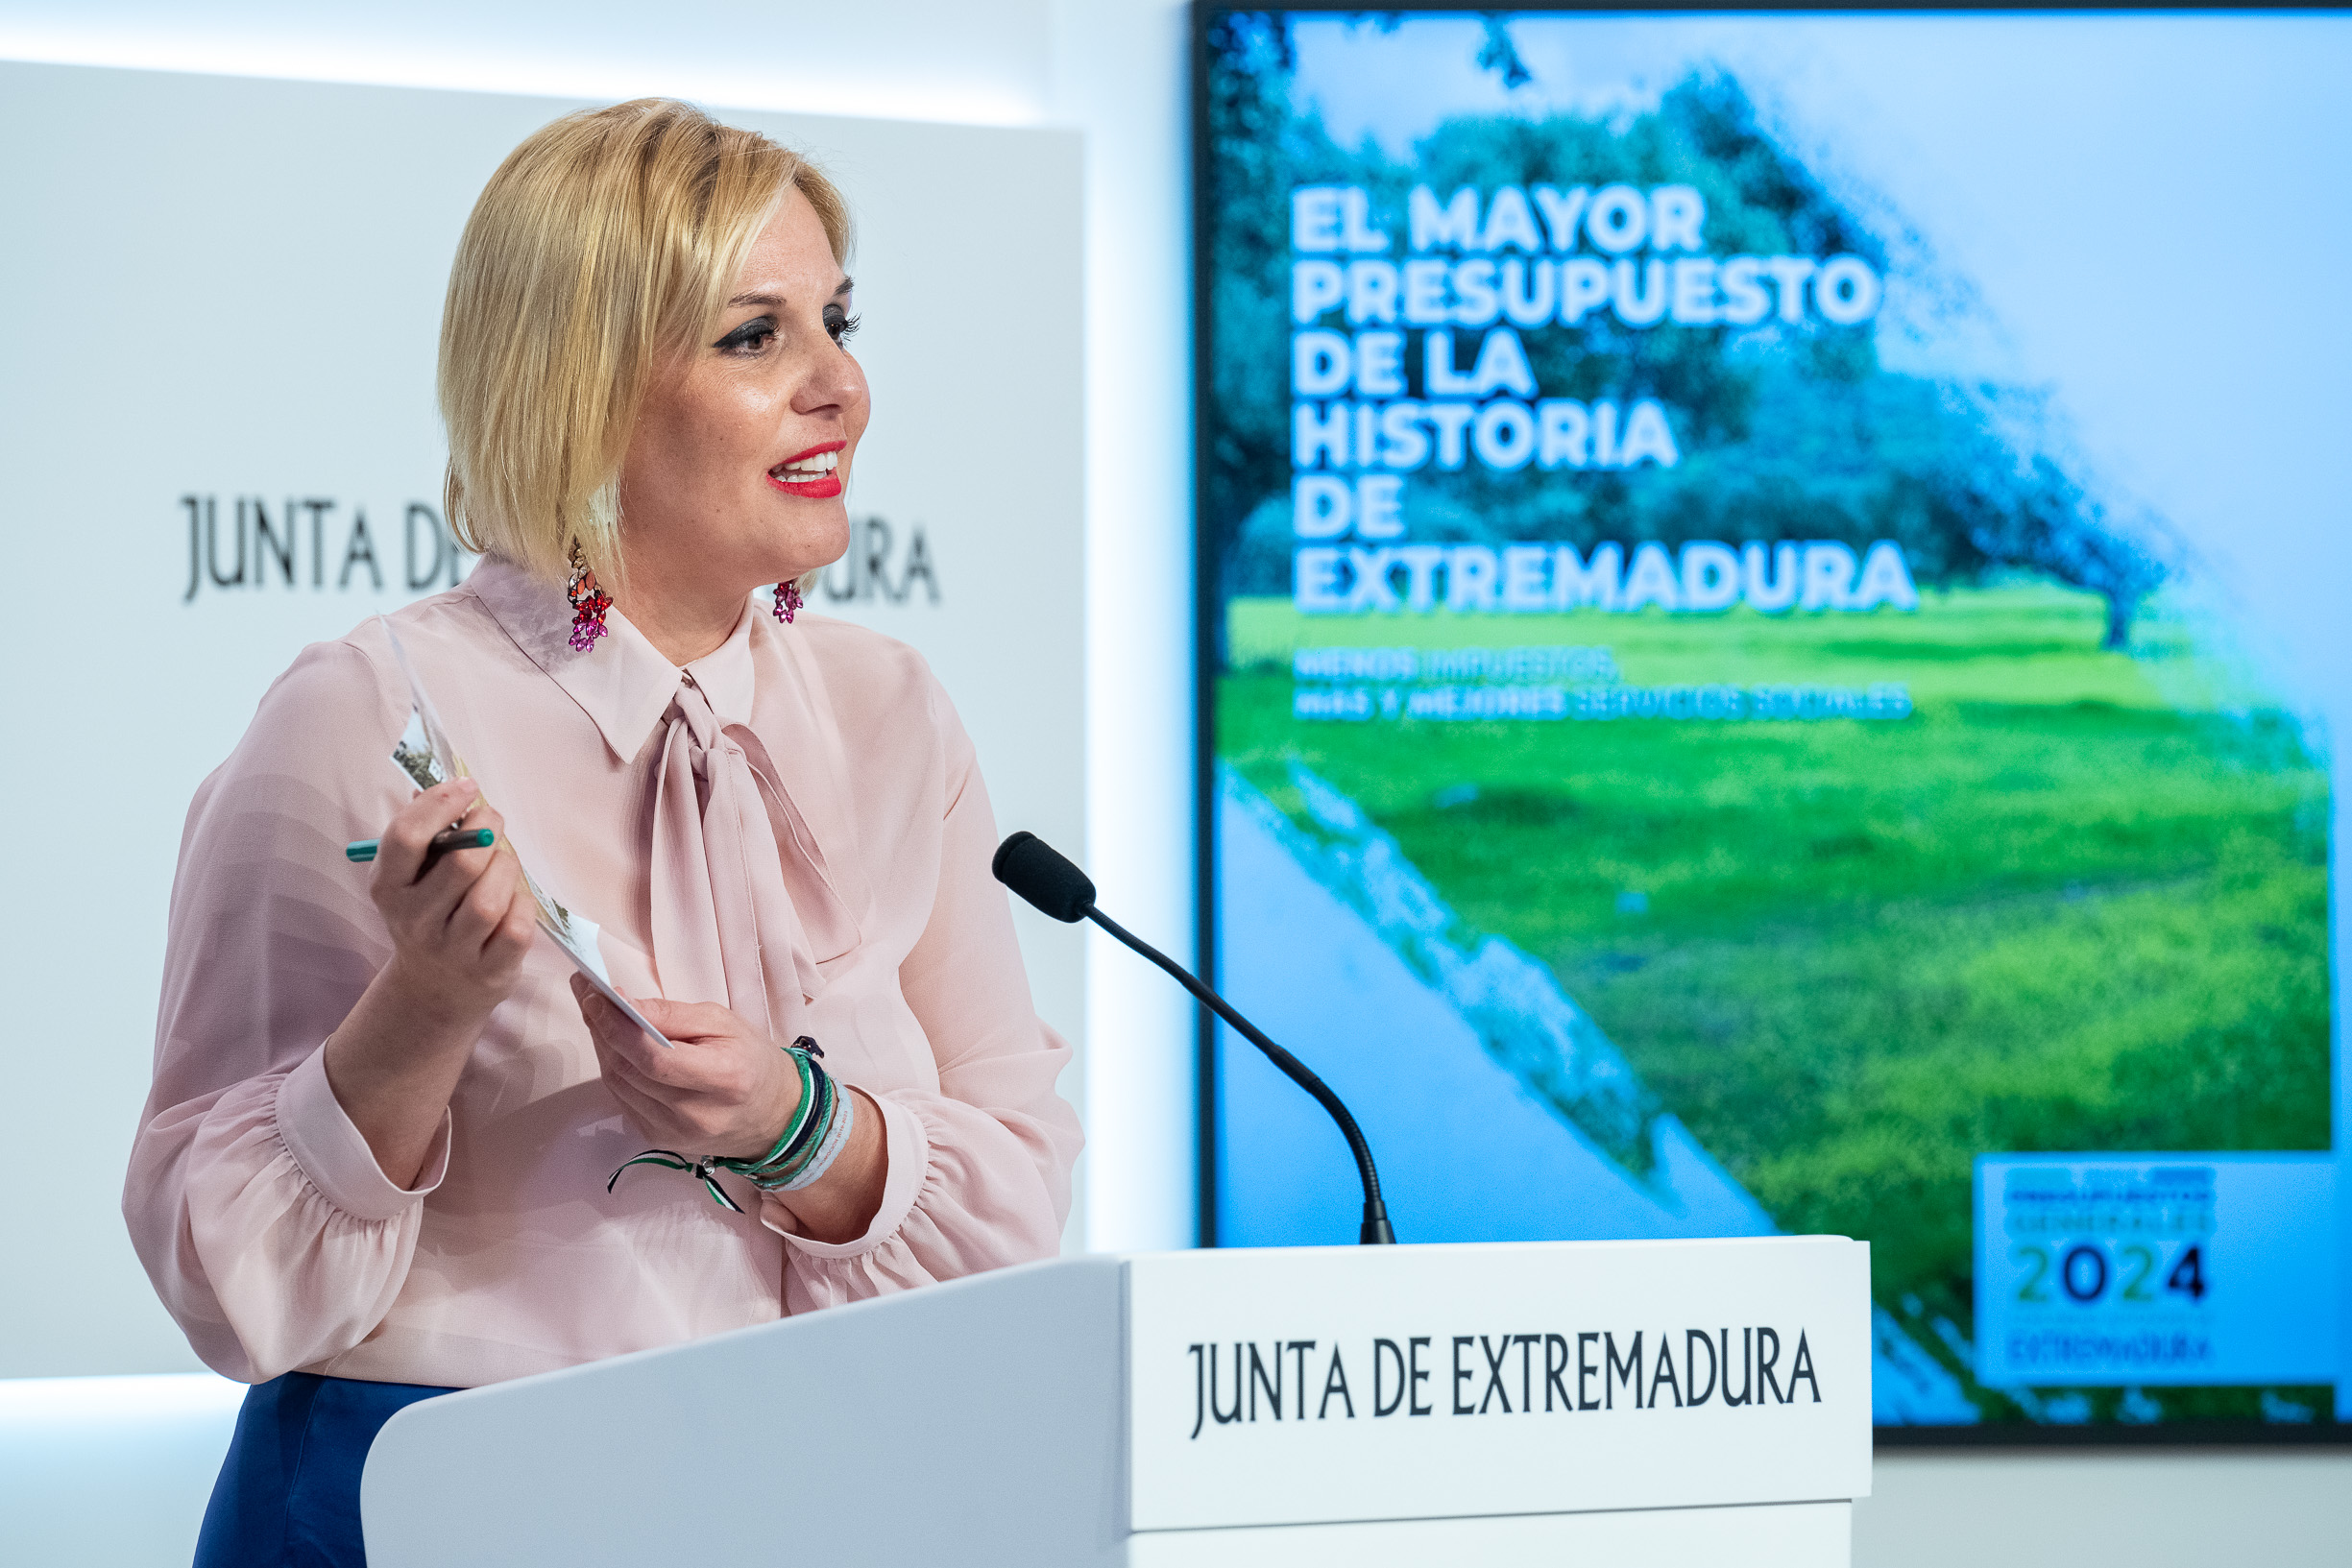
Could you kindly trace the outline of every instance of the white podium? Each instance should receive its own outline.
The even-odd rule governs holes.
[[[1848,1561],[1852,1505],[1871,1480],[1868,1247],[1835,1237],[1717,1241],[1240,1250],[1070,1259],[1015,1268],[711,1339],[429,1400],[396,1414],[373,1447],[361,1503],[371,1568],[660,1568],[685,1563],[1317,1568],[1588,1563],[1644,1568],[1841,1568]]]

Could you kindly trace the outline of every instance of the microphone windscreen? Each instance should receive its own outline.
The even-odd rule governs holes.
[[[991,870],[999,880],[1041,911],[1057,920],[1070,924],[1081,920],[1093,905],[1097,892],[1093,883],[1079,867],[1030,832],[1020,831],[1005,838],[994,857]]]

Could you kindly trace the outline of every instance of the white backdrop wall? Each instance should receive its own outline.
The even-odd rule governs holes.
[[[283,0],[0,0],[0,59],[610,99],[658,92],[738,108],[984,125],[1076,127],[1086,133],[1085,297],[1035,298],[1027,307],[1082,318],[1088,345],[1085,679],[1089,805],[1085,856],[1124,923],[1180,958],[1193,951],[1189,415],[1184,0],[871,0],[852,8],[796,0],[413,0],[398,8],[321,7]],[[1196,1235],[1192,1130],[1194,1025],[1190,1001],[1098,932],[1086,937],[1089,1037],[1116,1047],[1090,1052],[1084,1105],[1091,1145],[1081,1166],[1086,1242],[1098,1248],[1187,1246]]]
[[[1186,15],[1181,0],[1055,0],[1051,115],[1083,130],[1088,147],[1086,187],[1088,859],[1106,905],[1130,929],[1182,960],[1195,952],[1191,512]],[[1189,1247],[1197,1239],[1193,1002],[1155,971],[1090,928],[1087,984],[1091,1051],[1088,1061],[1088,1243],[1100,1250]]]
[[[1176,953],[1190,952],[1189,539],[1184,8],[1181,0],[874,0],[851,9],[798,0],[505,0],[496,5],[418,0],[396,10],[298,6],[287,0],[0,0],[0,57],[608,98],[655,91],[752,108],[1083,130],[1086,297],[1046,305],[1083,313],[1086,340],[1087,838],[1093,870],[1128,923]],[[1868,1568],[2000,1562],[2023,1568],[2115,1562],[2158,1568],[2243,1559],[2281,1565],[2338,1563],[2352,1531],[2352,1461],[2339,1452],[2026,1453],[2008,1455],[1911,1452],[1880,1456],[1877,1496],[1857,1512],[1856,1562]],[[1098,937],[1089,954],[1089,1240],[1099,1248],[1182,1245],[1192,1235],[1189,1015],[1181,1001]],[[171,1515],[119,1507],[125,1442],[109,1438],[109,1471],[0,1468],[0,1521],[13,1501],[46,1498],[76,1551],[6,1550],[38,1537],[0,1526],[0,1557],[61,1562],[165,1562]],[[85,1177],[110,1192],[111,1172],[92,1166],[54,1177],[11,1161],[17,1196]],[[189,1541],[202,1486],[178,1476],[182,1535]],[[208,1466],[220,1450],[196,1437],[167,1461]],[[15,540],[53,522],[17,514],[0,520]],[[33,1395],[24,1434],[51,1433]],[[0,1408],[0,1451],[11,1450],[7,1409]],[[10,1473],[28,1477],[26,1490],[5,1494]]]
[[[31,743],[9,795],[23,832],[0,849],[8,901],[0,983],[13,1000],[0,1068],[40,1116],[16,1118],[12,1150],[28,1177],[0,1208],[0,1252],[13,1272],[76,1288],[0,1291],[0,1376],[148,1372],[194,1365],[129,1252],[115,1194],[148,1074],[165,903],[186,799],[240,735],[261,691],[304,641],[339,636],[366,615],[454,582],[464,567],[437,514],[445,448],[431,396],[440,305],[459,229],[484,179],[520,138],[573,105],[563,100],[0,63],[0,146],[39,151],[0,160],[0,205],[26,242],[1,248],[0,450],[23,592],[0,628],[6,727]],[[1079,139],[1060,130],[957,128],[768,114],[731,116],[808,151],[834,173],[857,206],[859,342],[877,407],[852,483],[853,549],[824,574],[812,607],[876,625],[923,650],[965,715],[1002,820],[1076,847],[1083,836],[1080,323],[1064,302],[1080,296]],[[1040,1011],[1082,1042],[1084,953],[1078,932],[1022,909],[1017,917]]]

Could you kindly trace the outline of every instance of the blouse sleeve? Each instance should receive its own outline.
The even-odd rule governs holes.
[[[132,1239],[159,1294],[206,1363],[229,1377],[255,1383],[326,1360],[359,1343],[387,1314],[407,1273],[424,1201],[448,1167],[449,1129],[446,1119],[415,1190],[387,1179],[327,1082],[322,1049],[391,952],[388,935],[367,894],[367,874],[345,861],[344,843],[377,831],[405,798],[388,754],[405,717],[366,652],[344,641],[309,647],[267,693],[239,747],[198,791],[186,824],[171,902],[153,1088],[134,1145],[123,1200]]]
[[[1056,1078],[1072,1059],[1071,1047],[1035,1013],[1004,890],[988,870],[996,843],[995,821],[969,739],[935,684],[931,697],[946,736],[944,826],[936,897],[926,929],[900,967],[901,990],[930,1040],[938,1069],[937,1091],[893,1090],[873,1095],[886,1125],[887,1172],[882,1205],[864,1236],[846,1243],[824,1243],[790,1233],[788,1215],[772,1195],[763,1203],[764,1221],[784,1235],[792,1254],[786,1281],[786,1311],[798,1313],[1056,1255],[1070,1204],[1071,1171],[1083,1141],[1075,1110],[1055,1091]]]

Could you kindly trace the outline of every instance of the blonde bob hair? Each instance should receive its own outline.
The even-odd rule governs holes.
[[[573,543],[606,585],[619,581],[619,471],[647,383],[666,359],[695,345],[722,309],[751,246],[788,192],[797,189],[816,212],[837,260],[847,260],[849,214],[836,187],[807,159],[756,133],[725,125],[683,102],[645,99],[564,116],[528,136],[495,172],[472,211],[452,265],[440,341],[438,389],[450,449],[445,496],[449,524],[469,549],[510,559],[545,578],[563,579]]]

